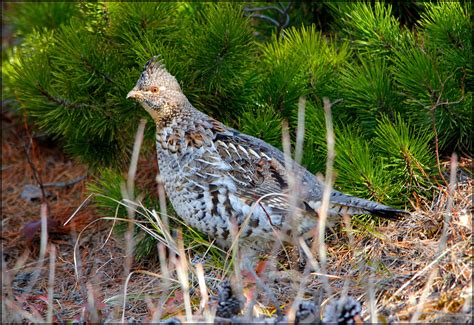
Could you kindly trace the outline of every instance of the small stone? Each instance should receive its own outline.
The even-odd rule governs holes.
[[[30,184],[26,184],[23,188],[23,189],[20,196],[23,200],[30,202],[39,201],[41,200],[42,196],[41,188],[35,185]],[[45,191],[46,198],[50,198],[54,196],[51,192]]]

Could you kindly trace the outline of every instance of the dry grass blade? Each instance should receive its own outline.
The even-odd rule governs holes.
[[[449,190],[446,208],[446,212],[444,216],[442,234],[439,243],[438,251],[438,255],[442,254],[445,249],[447,243],[449,224],[451,217],[453,201],[453,197],[456,186],[457,162],[457,155],[454,153],[451,158],[450,171],[450,177]],[[417,323],[422,313],[427,298],[432,287],[433,282],[438,272],[437,267],[431,271],[431,272],[426,283],[424,290],[423,290],[415,311],[410,321],[412,323]]]
[[[133,198],[134,189],[134,185],[138,162],[139,154],[141,146],[143,141],[143,137],[146,123],[146,119],[141,119],[138,128],[135,139],[133,149],[130,166],[129,168],[127,180],[127,188],[128,198]]]
[[[311,251],[302,238],[294,239],[294,244],[302,248],[309,262],[306,266],[302,276],[300,282],[295,298],[288,314],[288,320],[292,323],[295,319],[297,307],[304,294],[307,282],[309,281],[310,271],[311,267],[322,276],[324,285],[329,295],[331,291],[326,275],[325,268],[321,269],[319,263],[317,263]],[[301,160],[303,152],[303,145],[305,129],[305,98],[301,97],[298,104],[298,119],[295,154],[295,160],[299,163]],[[331,105],[328,99],[324,97],[324,102],[325,108],[328,149],[328,160],[335,158],[329,151],[334,151],[334,137],[332,128]],[[321,220],[321,213],[319,213],[319,222],[318,227],[319,231],[319,239],[324,238],[319,243],[320,250],[319,254],[322,262],[325,262],[326,249],[324,245],[325,219],[327,216],[325,214]],[[327,162],[328,168],[326,172],[330,176],[325,179],[332,184],[332,166],[333,162]],[[295,203],[297,198],[297,192],[293,190]],[[326,185],[325,190],[331,191],[331,187]],[[298,180],[295,180],[296,187],[299,187],[297,183]],[[328,203],[325,209],[327,214]],[[323,234],[321,236],[321,228]],[[329,200],[329,195],[326,199]],[[292,226],[297,228],[297,225]]]
[[[191,306],[191,302],[189,290],[188,267],[188,263],[184,248],[184,243],[182,239],[182,234],[183,233],[179,232],[178,237],[178,242],[179,257],[178,261],[174,255],[172,257],[174,260],[179,281],[183,292],[183,296],[186,315],[186,322],[192,322],[193,318]]]
[[[126,188],[122,183],[121,190],[123,199],[133,201],[135,200],[134,185],[140,149],[143,141],[144,130],[146,122],[147,121],[141,118],[135,138],[131,160],[128,174]],[[126,256],[124,266],[124,274],[127,279],[131,270],[133,261],[133,255],[135,247],[134,235],[134,222],[129,222],[127,230],[125,234]],[[128,204],[127,208],[128,217],[131,221],[135,219],[136,208],[132,205]]]
[[[300,164],[303,154],[303,149],[305,130],[305,110],[306,100],[304,97],[300,97],[298,104],[298,118],[296,135],[295,156],[295,161]]]
[[[370,322],[373,324],[378,323],[377,309],[376,305],[377,305],[375,289],[374,282],[374,276],[372,272],[370,276],[369,275],[367,290],[368,292],[369,302]]]
[[[318,235],[319,253],[321,272],[323,274],[327,273],[326,262],[327,264],[327,251],[325,241],[325,234],[329,205],[329,201],[332,189],[333,179],[333,169],[335,154],[335,140],[333,128],[331,109],[331,104],[328,98],[323,98],[326,130],[327,150],[326,172],[321,206],[318,212],[318,228],[319,232]],[[323,276],[322,278],[328,295],[330,296],[332,291],[329,284],[327,277]]]
[[[90,199],[94,194],[91,193],[86,199],[85,198],[72,214],[64,223],[63,225],[67,225],[77,214],[84,206]]]
[[[168,262],[165,257],[166,255],[166,249],[164,245],[158,242],[158,249],[160,268],[161,273],[163,277],[163,283],[162,281],[163,289],[163,293],[160,297],[158,307],[152,315],[152,324],[160,321],[162,309],[161,306],[163,306],[165,302],[166,298],[166,294],[163,294],[168,291],[170,287],[170,274],[168,266]]]
[[[158,186],[158,193],[160,206],[160,210],[162,213],[162,218],[164,231],[165,233],[169,233],[169,219],[167,213],[166,215],[167,209],[166,196],[163,182],[162,182],[160,174],[156,174],[156,182]]]
[[[129,273],[125,281],[124,286],[122,302],[122,308],[121,323],[125,323],[125,312],[127,299],[127,295],[129,283],[132,276],[136,274],[140,274],[149,275],[154,277],[164,279],[162,280],[170,282],[168,281],[179,282],[172,279],[168,278],[156,273],[144,270],[137,270]],[[114,300],[118,297],[111,297],[105,300],[104,299],[104,303],[109,301]]]
[[[405,289],[411,285],[415,280],[424,274],[428,271],[434,266],[441,261],[441,259],[447,255],[450,252],[458,245],[454,245],[443,252],[434,260],[431,262],[418,272],[406,282],[396,290],[389,300],[388,298],[387,303],[391,302],[399,294]]]
[[[48,290],[48,306],[47,319],[46,317],[47,323],[53,323],[53,309],[54,311],[53,302],[54,284],[55,278],[56,256],[56,249],[55,245],[52,244],[48,247],[50,247],[49,251],[50,257],[49,269]]]
[[[288,209],[287,213],[288,217],[291,222],[288,226],[293,230],[297,230],[297,217],[296,219],[297,210],[296,208],[299,195],[300,186],[300,182],[299,175],[296,175],[293,164],[295,164],[291,158],[291,142],[288,123],[284,120],[282,130],[282,142],[284,155],[285,159],[284,161],[287,178],[289,195],[288,196]],[[299,132],[298,136],[300,137],[299,141],[302,141],[301,132],[304,137],[304,120],[302,121],[299,120],[298,123],[302,123],[303,126],[299,125]],[[304,119],[304,100],[300,99],[299,112],[302,112],[299,117]],[[297,146],[303,146],[302,142],[299,145],[297,142]],[[296,244],[296,238],[292,241]],[[294,234],[298,233],[297,231],[293,231]]]
[[[45,258],[47,249],[48,237],[48,212],[49,210],[46,202],[42,202],[40,208],[41,227],[40,242],[40,250],[35,271],[33,272],[33,276],[25,292],[30,292],[36,283],[41,274],[43,265]]]
[[[200,308],[203,312],[204,317],[206,323],[213,324],[214,320],[211,313],[210,312],[208,304],[209,301],[208,290],[206,285],[204,269],[202,264],[198,263],[196,266],[196,273],[197,275],[200,292],[201,297]]]

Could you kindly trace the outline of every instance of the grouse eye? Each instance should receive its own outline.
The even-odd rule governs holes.
[[[159,92],[159,88],[155,86],[152,86],[150,89],[151,92],[154,93],[158,93]]]

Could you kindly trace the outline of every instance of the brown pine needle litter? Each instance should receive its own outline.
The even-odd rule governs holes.
[[[126,256],[127,246],[121,235],[109,235],[113,220],[102,220],[85,229],[77,245],[77,266],[72,258],[78,234],[93,221],[103,217],[89,205],[84,206],[67,226],[62,226],[87,196],[84,180],[67,187],[54,187],[46,189],[52,194],[48,201],[47,218],[51,220],[44,259],[40,260],[40,232],[31,227],[32,236],[25,235],[23,226],[40,221],[40,201],[25,202],[20,196],[25,184],[36,184],[23,149],[23,126],[15,124],[9,116],[2,114],[2,322],[64,322],[74,320],[97,322],[132,320],[145,322],[156,321],[177,315],[182,319],[210,319],[215,308],[216,289],[231,273],[232,265],[214,265],[205,254],[197,255],[192,248],[182,246],[181,236],[167,236],[167,243],[174,239],[179,255],[170,254],[159,244],[160,257],[133,261],[128,274],[124,274],[124,266],[130,258]],[[324,290],[324,281],[328,281],[332,295],[322,294],[322,313],[330,301],[345,293],[364,303],[362,317],[368,322],[374,314],[380,322],[470,322],[472,317],[472,264],[473,260],[472,229],[473,195],[472,158],[461,158],[455,167],[454,186],[440,185],[432,202],[424,202],[406,219],[363,227],[357,223],[341,225],[327,232],[325,243],[327,247],[324,279],[315,272],[305,274],[298,266],[291,247],[279,255],[276,268],[291,275],[291,281],[265,282],[266,288],[261,288],[244,273],[239,280],[243,283],[242,294],[247,298],[246,307],[253,301],[253,312],[262,315],[277,313],[272,300],[277,299],[284,314],[290,309],[297,294],[306,300],[316,300]],[[65,182],[87,174],[87,168],[65,157],[56,146],[35,140],[31,157],[44,182]],[[153,185],[157,171],[153,155],[139,158],[135,183]],[[452,164],[448,157],[441,167],[448,181]],[[153,207],[144,207],[136,210],[151,216]],[[302,295],[299,284],[303,279],[307,283]],[[269,288],[275,297],[270,297],[265,293]],[[310,263],[319,261],[317,254]]]

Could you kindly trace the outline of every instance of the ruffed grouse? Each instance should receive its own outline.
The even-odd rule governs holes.
[[[178,82],[156,58],[152,58],[146,65],[135,87],[126,96],[137,100],[147,111],[156,123],[156,140],[159,168],[166,192],[177,214],[188,224],[217,239],[220,244],[228,247],[231,242],[230,229],[232,221],[242,227],[239,246],[259,251],[268,251],[277,238],[276,233],[287,235],[295,234],[295,228],[298,235],[306,233],[317,224],[317,213],[322,199],[323,185],[314,175],[296,163],[292,162],[293,171],[299,181],[295,219],[289,220],[289,193],[288,178],[284,154],[274,147],[257,138],[238,132],[194,108],[183,93]],[[405,214],[405,212],[374,202],[346,195],[333,190],[330,197],[329,216],[364,214],[374,214],[389,218]]]

